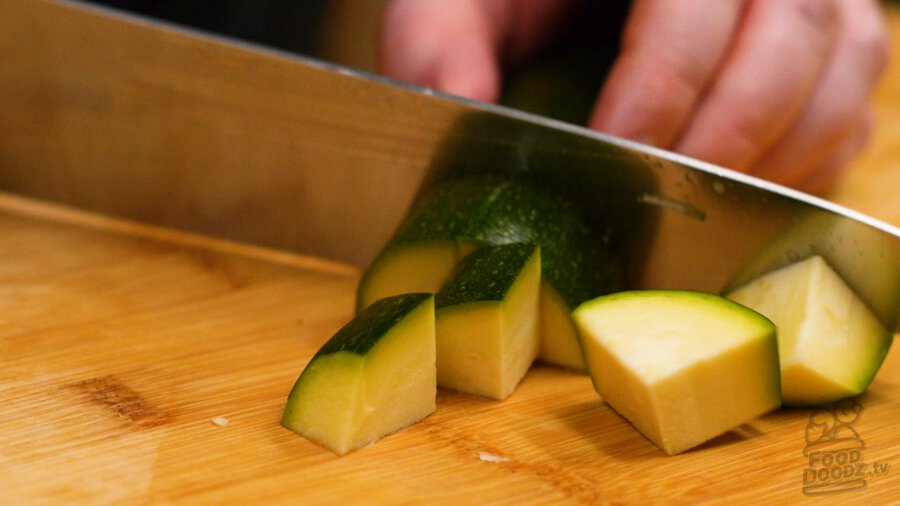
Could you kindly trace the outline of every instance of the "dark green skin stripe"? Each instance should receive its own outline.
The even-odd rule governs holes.
[[[492,204],[498,197],[505,187],[509,185],[508,177],[485,176],[481,177],[455,179],[444,182],[434,188],[415,206],[393,238],[392,245],[424,242],[434,240],[454,239],[460,237],[470,237],[471,232],[486,216]]]
[[[422,303],[433,295],[426,293],[412,293],[388,297],[378,300],[362,311],[342,328],[327,342],[319,350],[313,360],[318,357],[343,351],[363,356],[394,326]]]
[[[545,191],[518,175],[496,173],[453,178],[440,182],[419,200],[385,249],[430,241],[466,239],[486,245],[517,243],[532,243],[540,246],[542,258],[542,276],[572,309],[589,298],[623,289],[624,278],[621,263],[615,256],[606,238],[589,228],[578,209],[568,200],[558,194]]]
[[[500,244],[512,242],[529,242],[541,246],[543,279],[556,289],[565,302],[572,308],[584,301],[599,295],[620,290],[624,281],[620,264],[603,238],[595,235],[582,219],[573,204],[561,196],[545,192],[522,180],[510,180],[499,193],[487,215],[495,217],[472,233],[474,239],[489,244]]]
[[[455,274],[435,296],[435,307],[437,308],[479,301],[502,301],[530,259],[537,253],[536,245],[524,243],[511,244],[483,247],[466,257],[461,263]]]

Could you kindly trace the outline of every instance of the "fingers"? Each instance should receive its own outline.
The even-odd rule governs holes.
[[[883,21],[877,3],[869,0],[849,0],[840,3],[842,26],[828,65],[804,111],[783,137],[750,171],[756,175],[787,185],[818,193],[825,191],[834,182],[839,171],[864,144],[870,130],[871,119],[868,113],[868,102],[874,86],[887,63],[888,41]]]
[[[500,88],[500,71],[497,56],[501,33],[485,9],[486,4],[474,0],[449,2],[438,0],[395,0],[386,6],[381,33],[381,65],[383,73],[396,79],[435,88],[477,100],[495,101]]]
[[[716,80],[698,108],[683,136],[675,145],[675,149],[685,154],[738,170],[748,170],[789,128],[813,94],[829,60],[838,27],[838,15],[834,0],[756,0],[748,5],[748,10],[733,46]]]
[[[867,130],[864,118],[871,92],[886,63],[887,42],[882,15],[876,0],[755,0],[720,2],[672,2],[664,0],[635,0],[623,42],[623,50],[603,89],[590,126],[599,130],[668,148],[708,161],[809,191],[823,191],[835,181],[841,167],[862,147]]]
[[[872,88],[885,67],[887,42],[878,0],[633,0],[621,51],[604,86],[589,124],[595,129],[652,144],[809,191],[821,191],[833,182],[840,167],[862,146],[867,130],[864,118]],[[381,42],[383,71],[390,76],[478,100],[495,101],[499,95],[502,65],[529,54],[546,40],[578,3],[553,0],[391,0],[384,16]]]
[[[567,14],[577,2],[553,0],[456,0],[449,2],[442,0],[393,0],[386,5],[381,32],[381,71],[391,77],[481,101],[496,101],[501,87],[500,77],[503,64],[524,58],[545,42],[562,23]]]
[[[663,147],[671,147],[690,120],[694,110],[727,53],[745,2],[741,0],[718,0],[714,2],[654,0],[635,0],[625,28],[621,52],[608,77],[589,125],[598,130]]]

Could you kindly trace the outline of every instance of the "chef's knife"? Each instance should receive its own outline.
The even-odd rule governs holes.
[[[889,326],[896,325],[900,294],[900,229],[820,199],[678,155],[510,109],[463,100],[305,58],[80,3],[48,0],[6,0],[0,4],[0,188],[126,217],[366,265],[392,233],[420,189],[449,174],[513,170],[572,197],[616,239],[633,287],[690,288],[717,291],[804,256],[821,253]]]

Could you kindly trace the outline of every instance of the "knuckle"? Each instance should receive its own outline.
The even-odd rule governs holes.
[[[838,24],[839,14],[838,6],[834,0],[788,0],[786,7],[796,16],[801,20],[811,26],[814,30],[822,32],[830,32],[834,30]]]
[[[658,80],[665,85],[665,89],[677,96],[681,96],[692,102],[696,100],[707,84],[707,73],[703,71],[702,66],[692,61],[688,58],[673,58],[658,57],[655,66]]]

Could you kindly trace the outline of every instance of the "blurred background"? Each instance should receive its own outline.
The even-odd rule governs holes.
[[[225,35],[283,50],[319,58],[368,71],[375,71],[377,67],[376,43],[379,17],[386,0],[123,0],[81,0],[87,2],[117,8],[168,21],[201,30]]]

